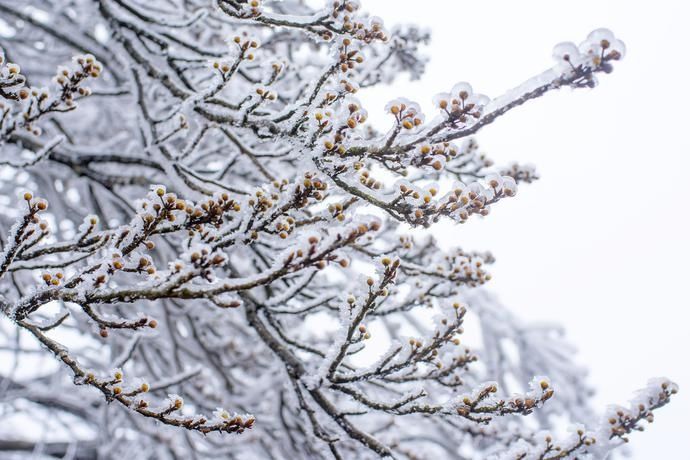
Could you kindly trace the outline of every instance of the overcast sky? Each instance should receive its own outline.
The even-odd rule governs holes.
[[[527,319],[557,321],[565,325],[570,339],[580,350],[579,360],[591,369],[590,382],[598,388],[597,404],[623,403],[652,376],[667,376],[680,384],[680,393],[672,403],[658,412],[655,423],[645,432],[631,435],[634,460],[656,459],[685,460],[690,452],[690,415],[690,344],[688,286],[690,255],[690,206],[689,65],[688,60],[690,7],[686,1],[600,1],[556,2],[552,1],[365,0],[364,8],[385,19],[387,25],[414,22],[431,28],[434,40],[426,53],[432,58],[422,82],[400,81],[394,85],[361,95],[375,123],[385,122],[384,103],[400,95],[420,102],[430,116],[432,95],[449,89],[458,81],[469,81],[476,91],[494,97],[552,65],[551,52],[555,43],[570,40],[580,43],[593,28],[607,27],[627,43],[628,54],[611,75],[602,75],[595,90],[562,90],[514,111],[482,131],[477,138],[484,150],[500,164],[515,160],[535,163],[543,178],[536,184],[521,187],[517,198],[498,204],[486,220],[474,220],[466,226],[444,226],[440,233],[466,249],[491,250],[497,258],[490,287],[514,310]]]

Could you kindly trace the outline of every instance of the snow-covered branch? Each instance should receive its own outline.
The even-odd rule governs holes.
[[[624,56],[624,45],[608,31],[596,30],[580,46],[561,44],[554,49],[555,66],[497,98],[487,98],[463,82],[435,97],[436,114],[428,120],[417,103],[400,97],[383,108],[368,107],[356,97],[359,89],[393,81],[402,73],[418,78],[427,59],[419,53],[429,34],[414,26],[386,28],[381,19],[367,15],[356,0],[335,0],[316,10],[300,0],[31,0],[27,2],[0,0],[0,15],[9,28],[0,35],[0,305],[0,412],[56,434],[45,444],[39,435],[22,439],[5,424],[0,429],[0,451],[42,449],[45,454],[67,456],[76,448],[86,456],[142,458],[459,458],[461,449],[479,458],[566,458],[613,449],[678,390],[669,380],[652,384],[631,407],[612,410],[599,428],[576,430],[571,438],[557,441],[542,432],[556,427],[555,415],[590,424],[590,389],[556,328],[524,325],[483,290],[491,280],[492,254],[444,246],[422,231],[443,219],[468,223],[517,194],[518,186],[539,179],[534,167],[516,163],[497,167],[471,136],[511,110],[559,88],[590,88]],[[370,126],[367,109],[384,109],[392,122],[384,133]]]

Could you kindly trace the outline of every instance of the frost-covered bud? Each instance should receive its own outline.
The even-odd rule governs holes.
[[[577,64],[580,56],[580,51],[574,43],[570,42],[563,42],[554,46],[553,51],[553,58],[558,64],[560,68],[565,68],[569,70],[574,64],[573,63]]]
[[[440,93],[435,96],[433,101],[435,106],[440,109],[443,115],[451,119],[455,124],[459,123],[465,125],[473,123],[481,117],[483,109],[489,102],[489,98],[483,95],[474,93],[470,84],[465,82],[460,82],[453,87],[450,93]]]
[[[503,181],[502,177],[497,174],[493,173],[486,175],[485,180],[488,186],[494,189],[501,189],[503,185]]]
[[[433,104],[437,107],[442,110],[447,110],[449,106],[451,98],[451,97],[450,93],[439,93],[433,97]]]
[[[415,130],[424,123],[424,116],[421,112],[420,106],[416,103],[403,98],[399,98],[389,102],[385,107],[385,110],[396,118],[396,123],[406,131]]]
[[[472,87],[469,83],[465,82],[461,82],[454,85],[450,93],[452,97],[464,101],[468,99],[473,93]]]
[[[516,182],[514,178],[510,176],[504,176],[500,179],[502,179],[502,189],[504,194],[508,196],[514,196],[517,192],[517,186]]]
[[[579,48],[582,55],[587,60],[587,64],[609,73],[613,69],[609,61],[616,61],[622,59],[625,55],[626,49],[625,45],[621,40],[617,39],[611,31],[607,29],[602,28],[594,30],[590,33],[585,41],[581,43]]]
[[[231,419],[231,417],[230,413],[226,410],[221,408],[217,408],[213,413],[214,417],[218,420],[224,422]]]

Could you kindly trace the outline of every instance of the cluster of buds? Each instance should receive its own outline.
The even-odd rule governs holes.
[[[336,152],[341,155],[345,153],[347,149],[342,143],[344,136],[340,133],[336,133],[334,136],[324,139],[323,143],[324,153],[334,153]]]
[[[463,125],[467,125],[471,124],[480,118],[484,107],[489,101],[489,97],[479,94],[473,93],[472,87],[468,83],[462,82],[455,85],[452,89],[450,93],[443,93],[439,94],[434,97],[434,103],[448,119],[454,124],[459,123]]]
[[[382,183],[379,181],[373,178],[368,170],[364,170],[360,172],[359,179],[361,184],[368,188],[378,190],[382,188]]]
[[[367,330],[366,326],[364,324],[360,324],[357,329],[359,333],[359,337],[353,341],[356,342],[365,340],[369,340],[371,337],[371,332]]]
[[[64,103],[67,107],[72,107],[74,104],[73,100],[75,95],[85,97],[91,94],[91,90],[80,84],[88,78],[98,78],[102,71],[102,65],[90,54],[85,55],[78,55],[73,58],[73,62],[77,65],[77,69],[71,69],[67,67],[59,67],[56,75],[53,80],[59,87],[62,93],[61,98]]]
[[[169,395],[159,408],[153,409],[150,402],[143,396],[153,389],[149,384],[138,379],[131,383],[125,383],[123,370],[116,369],[108,378],[101,379],[91,372],[84,372],[83,377],[77,380],[78,383],[94,386],[107,393],[109,401],[116,401],[128,408],[146,417],[150,417],[170,426],[182,427],[205,434],[216,432],[240,433],[253,427],[255,420],[253,416],[249,415],[242,416],[236,415],[231,416],[221,408],[214,412],[215,419],[210,423],[205,416],[187,416],[182,413],[184,406],[184,399],[177,395]]]
[[[27,104],[25,109],[21,114],[23,121],[23,126],[25,130],[30,131],[33,135],[37,136],[41,135],[42,131],[40,127],[34,125],[33,123],[43,112],[43,110],[50,95],[47,89],[43,88],[23,88],[18,92],[20,100],[31,100],[33,103]],[[73,100],[69,99],[66,103],[69,107],[73,107]]]
[[[491,199],[482,186],[478,183],[473,183],[466,188],[461,184],[457,185],[451,193],[447,197],[447,209],[457,217],[460,222],[465,222],[472,214],[478,214],[485,216],[489,214],[489,209],[488,205]]]
[[[414,353],[412,354],[417,353],[418,350],[422,348],[424,344],[423,343],[420,339],[412,337],[408,339],[408,342],[411,348],[411,352]]]
[[[307,247],[298,249],[294,251],[289,252],[283,262],[284,266],[293,268],[310,266],[315,267],[320,270],[326,268],[329,262],[338,262],[340,266],[344,268],[349,265],[349,261],[344,258],[340,258],[334,251],[335,247],[324,248],[320,237],[316,235],[310,235],[307,239]],[[366,225],[362,225],[363,229],[352,231],[344,238],[339,234],[337,240],[338,246],[350,243],[360,236],[369,231]]]
[[[239,65],[239,63],[243,60],[253,61],[255,57],[254,51],[259,47],[259,42],[244,36],[236,35],[227,43],[232,43],[236,46],[239,53],[237,59],[233,62],[222,60],[217,60],[211,61],[211,65],[220,75],[223,81],[227,81],[232,75]]]
[[[142,256],[138,258],[135,270],[141,273],[145,273],[149,275],[153,275],[156,273],[156,269],[150,256]]]
[[[44,272],[41,276],[42,280],[44,281],[47,286],[59,286],[64,278],[64,274],[59,271],[52,274],[48,272]]]
[[[262,0],[239,0],[236,2],[230,2],[233,4],[239,4],[239,11],[240,17],[245,18],[254,18],[260,16],[262,13]]]
[[[360,5],[359,1],[353,0],[334,0],[332,4],[331,15],[332,19],[338,19],[342,14],[345,18],[349,18],[350,15],[360,9]]]
[[[35,135],[40,135],[41,129],[32,125],[36,120],[47,113],[59,111],[68,111],[76,108],[75,99],[91,95],[91,90],[81,84],[89,78],[98,78],[102,71],[102,66],[91,54],[74,56],[74,67],[60,67],[53,81],[57,85],[59,94],[53,96],[45,89],[27,88],[23,87],[17,91],[17,99],[30,101],[24,107],[21,114],[23,128],[31,132]]]
[[[24,240],[36,235],[36,230],[38,230],[38,239],[47,235],[49,231],[47,222],[39,218],[38,213],[48,210],[48,201],[41,198],[35,198],[31,192],[24,192],[21,197],[28,204],[28,213],[25,218],[26,219],[27,227],[23,235]]]
[[[178,199],[174,193],[167,193],[164,186],[158,185],[152,187],[152,191],[149,195],[150,199],[145,201],[141,202],[140,206],[143,212],[140,215],[146,226],[153,228],[162,220],[166,220],[170,222],[175,222],[177,218],[172,211],[184,209],[184,202]]]
[[[437,319],[437,325],[436,329],[426,345],[415,339],[415,343],[411,342],[412,352],[411,357],[413,361],[417,362],[421,361],[433,364],[436,369],[428,373],[427,378],[432,378],[441,381],[445,385],[455,387],[463,384],[461,378],[455,371],[460,370],[467,370],[469,365],[478,360],[477,356],[471,353],[469,348],[463,347],[460,354],[453,352],[450,360],[445,359],[446,363],[442,360],[447,357],[439,355],[441,348],[445,345],[449,345],[455,348],[461,345],[459,336],[464,333],[463,325],[467,309],[456,301],[450,310],[450,314]]]
[[[257,212],[265,212],[273,207],[280,198],[279,194],[273,193],[268,194],[263,189],[259,189],[254,192],[254,196],[248,199],[247,202],[248,206],[252,208]]]
[[[226,192],[218,193],[212,197],[201,201],[195,204],[178,198],[176,194],[167,192],[164,186],[158,185],[153,187],[148,200],[143,200],[139,205],[141,209],[140,216],[144,222],[144,233],[151,233],[162,221],[175,222],[179,218],[184,218],[184,225],[190,232],[190,236],[195,232],[201,232],[203,238],[212,237],[211,233],[205,230],[205,223],[217,227],[223,224],[226,214],[232,211],[236,212],[241,209],[241,205],[230,197]]]
[[[306,206],[309,198],[313,198],[319,201],[323,200],[325,196],[325,192],[328,187],[327,183],[321,179],[314,173],[310,172],[306,172],[301,183],[298,183],[295,189],[295,195],[293,199],[299,208]]]
[[[317,268],[322,269],[326,267],[326,262],[323,260],[311,260],[313,256],[317,253],[319,241],[321,241],[319,237],[315,235],[312,235],[307,238],[308,245],[307,250],[300,248],[295,251],[288,252],[286,259],[284,261],[284,265],[288,266],[296,260],[309,263],[314,264]]]
[[[385,42],[390,38],[384,27],[382,18],[374,16],[370,16],[366,27],[358,31],[355,35],[355,37],[367,43],[378,41]]]
[[[339,56],[339,65],[340,71],[344,73],[355,68],[356,65],[364,62],[364,58],[361,52],[356,49],[352,49],[352,39],[345,37],[342,41]]]
[[[323,110],[318,110],[314,112],[314,119],[316,123],[317,130],[321,132],[325,130],[332,125],[333,121],[334,115],[333,111],[329,109]],[[336,96],[330,93],[325,97],[330,98],[335,98]]]
[[[359,2],[354,0],[335,0],[332,5],[330,17],[337,22],[340,23],[343,31],[350,34],[358,40],[370,43],[377,40],[382,41],[388,40],[388,35],[383,26],[383,21],[377,17],[369,17],[366,23],[354,14],[360,7]],[[325,31],[321,34],[324,39],[331,39],[334,35],[329,31]]]
[[[530,183],[540,178],[533,164],[521,164],[514,162],[498,170],[500,175],[512,177],[516,183],[521,182]]]
[[[24,86],[26,82],[26,77],[20,73],[21,69],[17,64],[6,62],[4,55],[0,52],[0,97],[13,100],[22,99],[26,99],[30,93],[28,91]]]
[[[62,76],[70,79],[74,78],[80,80],[87,76],[93,78],[98,78],[102,71],[102,65],[95,59],[93,55],[88,54],[84,55],[74,56],[73,61],[81,68],[75,72],[65,74],[63,69]],[[60,78],[60,74],[55,78]],[[59,80],[58,84],[62,84]]]
[[[367,114],[366,110],[361,107],[359,103],[355,102],[350,102],[347,106],[347,117],[346,124],[347,128],[351,129],[355,129],[359,125],[365,123],[367,119]]]
[[[212,68],[219,72],[221,78],[225,81],[230,77],[230,73],[233,66],[232,63],[223,61],[212,61]]]
[[[624,57],[626,49],[625,44],[620,40],[616,38],[612,32],[606,29],[597,29],[590,33],[585,41],[582,42],[579,47],[571,42],[565,42],[557,44],[554,48],[553,52],[553,56],[557,63],[557,67],[561,70],[570,70],[577,73],[579,68],[584,67],[590,68],[597,71],[603,71],[609,74],[613,69],[612,61],[617,61]]]
[[[484,153],[479,150],[479,145],[475,138],[470,138],[461,144],[460,150],[457,156],[458,160],[463,164],[472,164],[472,165],[476,171],[493,166],[494,162]]]
[[[435,196],[438,194],[438,187],[435,185],[430,185],[424,188],[420,188],[408,182],[404,182],[399,185],[399,191],[402,198],[408,199],[422,206],[430,204]]]
[[[399,240],[399,244],[401,249],[408,250],[412,249],[414,245],[414,239],[409,235],[401,235],[398,240]]]
[[[124,392],[121,384],[123,383],[124,375],[123,371],[120,369],[115,369],[112,373],[111,378],[105,382],[111,389],[113,396],[120,395]],[[92,373],[87,373],[85,377],[86,383],[92,383],[97,381],[96,376]]]
[[[339,99],[338,95],[331,91],[327,91],[324,96],[321,105],[322,107],[329,106],[333,104]]]
[[[342,78],[338,83],[339,89],[341,94],[356,94],[359,89],[359,85],[355,82],[346,78]]]
[[[404,181],[399,186],[399,194],[395,201],[395,209],[403,214],[408,222],[415,225],[427,225],[438,220],[442,216],[448,216],[461,223],[465,222],[471,215],[478,214],[485,216],[489,213],[489,206],[502,198],[515,195],[517,188],[515,180],[508,176],[490,175],[486,187],[477,181],[467,185],[458,182],[452,190],[440,198],[436,198],[439,189],[434,185],[430,185],[423,189]]]
[[[220,227],[225,220],[225,216],[230,212],[238,212],[242,209],[240,203],[231,198],[227,192],[221,192],[212,197],[199,202],[194,206],[181,200],[177,200],[177,209],[184,209],[188,217],[188,224],[198,231],[204,230],[202,224],[210,224],[216,227]]]
[[[409,183],[403,183],[399,185],[399,194],[397,200],[405,202],[410,202],[414,205],[407,207],[408,217],[415,223],[423,223],[427,217],[436,214],[437,209],[433,199],[438,194],[438,189],[434,186],[427,187],[425,191]]]
[[[464,333],[462,326],[467,309],[456,301],[453,305],[453,310],[451,321],[446,316],[436,320],[439,324],[428,342],[428,346],[434,344],[434,348],[438,348],[443,343],[449,343],[455,346],[459,346],[461,342],[458,336]],[[425,345],[424,342],[418,339],[409,339],[410,345],[416,352]],[[431,353],[434,358],[438,356],[438,352]]]
[[[310,203],[310,199],[320,201],[326,197],[327,183],[322,180],[314,173],[310,172],[306,172],[301,180],[291,186],[286,180],[280,181],[274,181],[271,185],[274,190],[269,190],[259,189],[255,191],[254,196],[247,200],[248,206],[253,209],[255,213],[264,213],[270,209],[274,208],[278,202],[283,202],[286,206],[294,208],[304,208]],[[295,222],[293,218],[288,216],[276,224],[275,228],[281,238],[287,238]],[[255,240],[259,238],[259,231],[253,229],[250,233],[251,239]],[[287,188],[289,195],[285,197]],[[282,215],[287,208],[284,208]]]
[[[664,379],[661,380],[651,381],[641,395],[638,401],[634,402],[630,408],[618,407],[610,409],[612,413],[608,416],[609,432],[609,438],[619,438],[626,442],[628,441],[627,435],[634,430],[641,431],[645,428],[639,425],[640,420],[651,424],[654,420],[653,410],[666,405],[670,400],[671,396],[678,392],[678,386],[674,383]]]
[[[379,231],[381,227],[381,223],[377,220],[373,220],[367,224],[363,223],[358,224],[355,228],[351,230],[348,236],[348,240],[352,240],[353,241],[368,234],[370,232],[375,232]]]
[[[375,293],[375,295],[385,297],[389,295],[389,292],[387,286],[395,282],[401,263],[400,259],[396,258],[395,259],[385,256],[380,259],[380,266],[383,270],[377,286],[372,277],[367,279],[367,284],[371,292]]]
[[[416,154],[410,161],[410,165],[418,167],[429,166],[438,171],[446,167],[452,172],[459,175],[468,174],[475,176],[479,175],[480,171],[493,165],[493,161],[486,156],[486,154],[479,152],[478,145],[474,139],[470,138],[459,147],[455,144],[451,142],[443,142],[432,144],[422,144],[416,147]]]
[[[227,257],[220,251],[212,251],[207,247],[202,247],[198,248],[194,248],[183,255],[183,259],[188,259],[189,262],[200,275],[209,282],[213,281],[213,267],[221,266],[226,263]]]
[[[410,161],[410,165],[417,167],[431,167],[437,171],[447,168],[449,172],[455,174],[461,179],[468,176],[473,177],[481,176],[484,170],[493,165],[493,161],[484,154],[478,150],[478,144],[472,139],[470,139],[460,147],[453,143],[449,142],[442,142],[434,144],[422,144],[416,147],[415,154]]]
[[[479,254],[465,252],[461,249],[457,248],[452,252],[445,254],[442,261],[437,264],[435,268],[435,273],[440,276],[458,284],[462,283],[466,283],[472,286],[482,285],[486,282],[491,280],[491,274],[485,270],[485,265],[494,261],[490,255],[486,256]]]
[[[425,363],[432,364],[437,369],[443,369],[443,364],[439,358],[439,348],[440,344],[432,342],[426,343],[418,338],[411,338],[407,341],[410,345],[410,354],[409,363]]]
[[[251,428],[254,422],[254,418],[251,416],[242,416],[238,414],[230,414],[226,409],[218,408],[213,414],[215,417],[216,421],[232,426],[242,426],[246,429]]]
[[[348,150],[345,146],[345,141],[348,137],[359,125],[364,123],[367,118],[367,114],[365,110],[361,108],[357,102],[352,102],[347,105],[347,110],[346,119],[344,123],[336,129],[335,133],[323,140],[324,151],[327,153],[337,153],[341,155],[345,154]],[[324,129],[327,125],[329,120],[323,118],[320,114],[322,112],[318,112],[315,116],[319,125],[319,129]]]
[[[342,203],[338,202],[337,203],[333,203],[328,205],[328,212],[337,220],[342,222],[345,218],[345,214],[344,213],[345,207]]]
[[[424,121],[424,117],[418,104],[402,98],[391,101],[386,105],[385,110],[393,115],[395,118],[397,125],[407,130],[411,130],[422,125]]]
[[[506,400],[493,398],[498,390],[497,385],[493,383],[487,384],[477,390],[470,395],[461,396],[455,409],[455,413],[460,416],[479,423],[488,423],[491,419],[491,415],[497,415],[516,414],[527,415],[540,406],[553,396],[554,391],[547,379],[538,379],[531,383],[532,390],[524,395],[516,395]]]
[[[284,219],[279,221],[275,223],[275,228],[278,234],[281,239],[286,239],[292,232],[294,228],[295,221],[293,217],[288,216]]]
[[[442,204],[441,208],[443,212],[454,216],[461,222],[465,222],[472,214],[479,214],[485,217],[489,212],[489,205],[499,200],[500,198],[514,196],[517,190],[515,180],[511,177],[507,176],[489,175],[488,187],[483,186],[477,182],[472,183],[467,186],[463,184],[457,184],[453,191],[446,196],[446,201]]]
[[[539,178],[534,166],[526,164],[511,163],[507,166],[491,170],[494,163],[487,155],[479,150],[479,146],[474,138],[469,138],[458,147],[451,143],[441,143],[433,145],[428,155],[419,155],[413,158],[412,165],[418,165],[436,156],[443,155],[446,161],[446,169],[457,176],[461,180],[468,178],[484,177],[485,179],[495,174],[514,179],[506,181],[507,186],[506,196],[512,196],[515,191],[515,184],[522,182],[530,183]],[[428,151],[428,147],[422,145],[418,150]]]
[[[538,455],[545,460],[554,460],[571,456],[577,451],[582,448],[586,449],[596,443],[596,438],[580,427],[575,430],[575,437],[570,439],[569,443],[565,444],[555,444],[551,435],[547,434],[544,438],[544,444],[540,446]],[[527,456],[527,452],[519,451],[515,454]]]
[[[28,209],[21,220],[11,228],[10,234],[7,238],[7,243],[0,254],[0,278],[4,275],[10,267],[14,258],[19,255],[24,251],[40,242],[43,238],[49,234],[48,226],[47,222],[39,218],[38,214],[48,208],[48,202],[43,199],[34,199],[33,194],[27,191],[20,196],[28,204]]]
[[[264,101],[275,101],[277,98],[277,93],[266,88],[260,87],[255,89],[255,91],[258,96]]]
[[[48,206],[48,202],[44,199],[39,198],[35,198],[31,192],[24,192],[22,195],[23,200],[27,202],[30,210],[34,213],[47,210]]]
[[[593,64],[597,67],[601,67],[607,73],[612,70],[612,66],[610,62],[619,60],[624,57],[626,49],[625,44],[620,40],[614,37],[613,33],[606,29],[597,29],[589,34],[587,38],[580,48],[581,52],[591,59]]]
[[[236,44],[240,52],[240,59],[246,59],[252,61],[255,57],[252,51],[259,47],[259,41],[245,37],[238,36],[233,37],[232,41]]]
[[[553,397],[554,391],[547,379],[541,379],[538,383],[538,394],[529,394],[522,396],[514,396],[506,401],[506,407],[510,409],[511,411],[525,415],[530,413],[541,404]]]
[[[127,320],[119,320],[115,321],[107,320],[98,316],[92,309],[85,307],[85,309],[89,315],[99,326],[99,337],[106,339],[109,335],[109,329],[123,329],[138,330],[144,328],[154,329],[158,327],[158,322],[154,319],[150,319],[144,316],[142,316],[137,319],[129,321]]]
[[[458,152],[457,148],[452,143],[446,142],[435,144],[424,144],[417,147],[416,152],[417,154],[412,161],[413,166],[429,166],[438,171],[442,170],[447,162],[457,156]]]
[[[107,274],[112,274],[118,271],[137,273],[152,275],[156,274],[156,269],[150,256],[144,255],[139,255],[135,254],[125,259],[120,251],[114,251],[111,255],[111,259],[108,264]],[[95,284],[98,285],[102,284],[106,281],[104,273],[98,275],[94,280]],[[145,247],[153,248],[153,242],[146,242]]]

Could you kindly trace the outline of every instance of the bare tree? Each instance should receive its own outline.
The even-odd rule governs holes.
[[[653,381],[627,408],[610,408],[599,422],[588,404],[591,392],[558,329],[521,323],[480,287],[490,279],[491,254],[461,250],[442,251],[426,229],[443,218],[462,224],[516,193],[518,184],[538,179],[533,168],[517,164],[496,168],[471,138],[479,129],[524,103],[561,88],[589,88],[624,55],[624,44],[605,29],[594,31],[580,46],[561,44],[554,49],[555,66],[495,99],[483,96],[463,82],[436,97],[437,114],[427,122],[416,103],[400,98],[387,105],[392,127],[383,134],[366,124],[367,112],[355,95],[359,89],[392,82],[402,72],[419,78],[426,64],[418,49],[429,37],[417,27],[384,28],[381,20],[361,12],[357,0],[337,0],[318,10],[299,0],[0,0],[0,43],[4,51],[0,72],[0,309],[0,417],[0,450],[70,458],[507,458],[514,459],[605,458],[678,390],[667,380]],[[561,440],[546,434],[558,421],[584,422]],[[467,341],[462,337],[466,319],[474,325]]]

